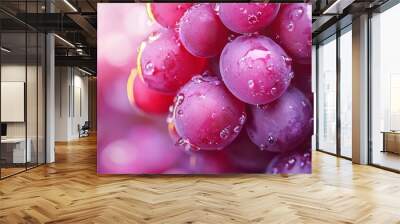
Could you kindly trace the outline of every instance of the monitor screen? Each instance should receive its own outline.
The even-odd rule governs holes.
[[[7,124],[3,123],[1,123],[1,136],[7,136]]]

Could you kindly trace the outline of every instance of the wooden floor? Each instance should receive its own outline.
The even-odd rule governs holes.
[[[348,161],[318,152],[313,154],[313,175],[300,175],[287,177],[259,175],[200,176],[97,176],[96,171],[96,138],[92,138],[57,146],[57,163],[40,167],[4,180],[0,181],[0,223],[155,223],[210,223],[214,224],[235,223],[371,223],[376,224],[400,223],[400,175],[372,167],[353,165]]]

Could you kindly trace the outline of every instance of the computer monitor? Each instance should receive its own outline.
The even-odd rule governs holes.
[[[7,124],[5,123],[1,123],[1,134],[2,138],[3,136],[7,136]]]

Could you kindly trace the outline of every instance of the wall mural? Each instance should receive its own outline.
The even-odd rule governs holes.
[[[204,3],[200,4],[184,3],[100,3],[98,7],[98,137],[97,168],[99,174],[212,174],[235,173],[298,174],[311,172],[311,137],[313,130],[313,97],[311,89],[311,5],[304,3],[281,4],[277,3]]]

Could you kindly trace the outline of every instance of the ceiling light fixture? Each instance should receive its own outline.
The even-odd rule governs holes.
[[[64,3],[68,5],[74,12],[78,12],[78,11],[68,0],[64,0]]]
[[[0,48],[2,52],[3,51],[7,53],[10,53],[12,51],[6,48],[2,47]]]
[[[78,67],[78,71],[79,70],[84,73],[90,76],[94,75],[93,74],[85,70]]]
[[[57,34],[54,34],[55,38],[56,37],[68,45],[73,48],[75,48],[75,45],[65,39]]]

